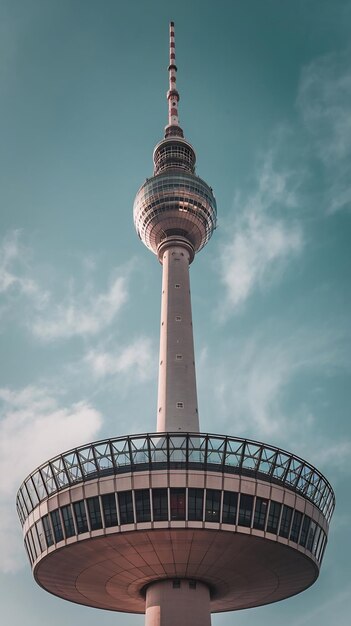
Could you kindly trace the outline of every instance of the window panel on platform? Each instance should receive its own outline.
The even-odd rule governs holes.
[[[66,538],[73,537],[76,533],[74,523],[71,506],[70,505],[66,505],[66,506],[61,507],[61,511],[64,527],[65,534]]]
[[[171,520],[185,520],[185,488],[170,488],[170,500]]]
[[[223,500],[222,523],[230,524],[235,525],[236,523],[237,511],[238,493],[232,492],[224,491]]]
[[[78,534],[80,534],[88,531],[89,529],[88,528],[87,519],[84,500],[80,500],[82,501],[75,502],[73,505],[75,516],[77,526],[77,530]]]
[[[87,499],[87,503],[89,515],[90,525],[91,530],[96,530],[102,528],[102,519],[99,499],[97,495],[96,497],[92,497]]]
[[[117,512],[116,502],[114,493],[107,494],[101,495],[103,511],[105,527],[110,527],[118,525]]]
[[[63,540],[64,538],[62,526],[60,517],[58,508],[57,510],[53,511],[50,513],[53,530],[55,539],[55,543]]]
[[[288,538],[289,534],[292,516],[293,510],[292,508],[285,505],[283,507],[279,532],[279,536],[283,537],[284,538]]]
[[[38,536],[36,531],[36,527],[34,524],[31,529],[32,538],[33,540],[36,554],[38,557],[41,553],[41,547],[39,543]]]
[[[141,489],[135,491],[136,520],[138,522],[147,522],[151,520],[150,494],[149,489]]]
[[[197,488],[188,488],[188,519],[194,521],[203,521],[203,500],[204,490]]]
[[[257,497],[256,500],[254,516],[253,523],[253,528],[260,530],[264,530],[267,515],[268,507],[268,501],[265,499]]]
[[[281,504],[277,502],[271,500],[270,504],[266,531],[272,533],[277,533],[280,515],[281,509]]]
[[[41,549],[41,552],[43,552],[46,548],[45,538],[43,525],[41,519],[36,522],[36,528],[40,545]]]
[[[251,522],[253,505],[253,495],[242,494],[240,495],[239,514],[238,525],[249,527],[251,526]]]
[[[311,521],[307,537],[306,548],[308,550],[312,552],[313,545],[314,539],[315,534],[317,526],[315,522],[311,520]]]
[[[205,521],[215,522],[219,522],[220,516],[221,492],[220,490],[207,489],[206,492],[205,517]]]
[[[302,526],[300,538],[299,543],[302,547],[306,547],[307,536],[311,520],[306,514],[304,518]]]
[[[44,515],[46,516],[43,516],[42,521],[44,529],[45,538],[47,546],[48,547],[52,546],[54,542],[50,523],[48,515]]]
[[[132,491],[125,491],[118,494],[118,500],[120,516],[120,523],[123,524],[134,523],[133,503],[132,496]]]
[[[291,529],[290,536],[290,540],[295,542],[297,544],[303,515],[300,511],[295,510],[294,513]]]
[[[34,562],[36,560],[37,556],[31,532],[31,530],[29,530],[26,537],[30,551],[32,558],[32,562]]]
[[[157,488],[152,490],[153,514],[153,521],[168,521],[168,493],[167,488]]]

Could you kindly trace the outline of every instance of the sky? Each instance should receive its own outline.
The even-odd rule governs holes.
[[[152,173],[152,151],[167,124],[168,21],[175,20],[180,122],[197,155],[197,172],[214,190],[218,207],[218,229],[191,267],[192,297],[201,431],[252,438],[279,446],[305,458],[324,473],[335,489],[337,503],[320,577],[312,588],[293,598],[266,607],[212,616],[212,626],[305,626],[348,625],[351,606],[349,529],[351,521],[349,482],[351,478],[350,390],[351,144],[351,0],[147,0],[0,0],[0,341],[1,611],[5,624],[35,626],[70,624],[142,626],[144,617],[95,610],[65,602],[41,590],[32,579],[15,510],[15,493],[26,474],[55,454],[96,439],[155,430],[161,275],[159,262],[137,239],[132,220],[132,205],[137,190]]]

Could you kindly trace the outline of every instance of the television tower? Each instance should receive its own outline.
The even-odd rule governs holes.
[[[17,509],[23,527],[24,541],[35,579],[47,591],[70,601],[101,609],[146,614],[145,626],[211,626],[211,612],[231,611],[272,603],[303,591],[317,579],[326,545],[329,524],[335,505],[334,493],[329,483],[319,471],[297,456],[273,446],[241,438],[200,433],[196,385],[189,274],[189,267],[196,253],[204,247],[216,227],[216,202],[211,188],[195,174],[195,151],[186,140],[178,120],[179,95],[176,84],[174,25],[171,21],[168,105],[168,121],[164,138],[154,149],[154,175],[139,188],[134,205],[134,222],[139,237],[157,256],[162,266],[162,296],[157,421],[157,432],[108,439],[81,446],[59,455],[39,467],[25,479],[17,494]]]

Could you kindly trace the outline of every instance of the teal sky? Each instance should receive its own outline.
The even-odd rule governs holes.
[[[213,187],[218,203],[218,228],[209,244],[195,259],[191,273],[201,431],[248,437],[281,446],[317,465],[336,490],[337,504],[320,578],[310,590],[284,602],[245,612],[213,616],[213,626],[312,626],[349,625],[351,602],[350,575],[350,524],[351,436],[350,432],[351,104],[351,0],[147,0],[0,0],[0,212],[0,325],[1,490],[2,616],[13,626],[60,626],[66,624],[142,626],[144,617],[101,612],[64,602],[42,591],[32,580],[15,511],[15,492],[26,474],[51,456],[73,446],[104,437],[155,430],[161,269],[155,257],[137,240],[132,221],[132,203],[139,186],[152,174],[152,151],[167,122],[168,21],[175,20],[181,126],[197,153],[197,173]]]

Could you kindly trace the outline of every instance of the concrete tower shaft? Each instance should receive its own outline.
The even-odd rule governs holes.
[[[174,431],[199,432],[199,423],[196,384],[195,365],[190,289],[189,265],[194,252],[187,242],[176,238],[169,238],[160,246],[159,256],[163,266],[162,283],[160,347],[157,428],[158,432]]]
[[[145,626],[180,626],[211,626],[210,591],[208,586],[202,583],[189,580],[185,581],[180,586],[180,581],[174,580],[165,580],[151,584],[147,589],[146,596]]]

